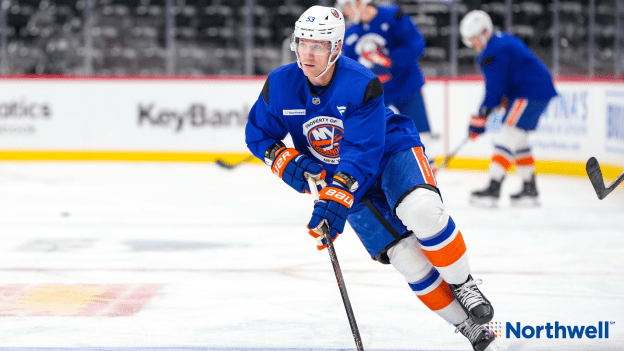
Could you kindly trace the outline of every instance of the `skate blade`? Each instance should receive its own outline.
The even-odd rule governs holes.
[[[498,198],[483,198],[471,196],[469,202],[472,205],[483,208],[494,208],[498,207]]]
[[[538,198],[528,198],[524,197],[526,198],[516,199],[511,199],[510,201],[510,205],[514,207],[522,208],[539,207],[541,206],[541,203],[540,203]]]
[[[503,351],[503,349],[495,342],[497,341],[492,341],[484,351]]]

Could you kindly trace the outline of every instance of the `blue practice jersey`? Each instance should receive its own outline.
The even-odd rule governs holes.
[[[501,97],[506,97],[510,103],[517,98],[540,99],[548,100],[557,95],[553,83],[552,78],[547,68],[543,63],[526,45],[519,37],[503,32],[496,31],[493,35],[484,50],[477,58],[477,62],[484,76],[486,92],[482,107],[492,109],[501,103]]]
[[[395,101],[412,94],[424,85],[424,78],[417,60],[423,55],[426,45],[424,37],[409,16],[403,12],[396,5],[378,6],[378,12],[375,18],[368,23],[352,24],[346,30],[343,49],[344,55],[360,62],[379,76],[383,84],[386,102]],[[375,47],[380,52],[392,60],[390,68],[374,64],[360,55],[364,52],[369,51]]]
[[[349,58],[339,57],[336,70],[330,82],[318,95],[296,63],[283,66],[270,73],[261,94],[251,110],[246,128],[246,142],[251,152],[260,159],[264,159],[266,150],[275,143],[284,139],[289,132],[298,152],[310,157],[323,166],[327,173],[326,179],[330,180],[334,172],[341,171],[354,177],[360,185],[354,196],[357,202],[376,179],[392,154],[422,144],[412,121],[409,117],[393,113],[383,102],[383,88],[378,78],[369,70]]]

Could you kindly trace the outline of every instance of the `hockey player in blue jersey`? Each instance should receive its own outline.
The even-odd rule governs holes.
[[[484,132],[489,114],[503,100],[508,101],[508,106],[500,131],[494,138],[494,152],[490,166],[490,184],[486,189],[473,192],[470,202],[490,207],[495,206],[500,196],[501,185],[511,165],[515,164],[523,182],[523,186],[519,193],[511,195],[512,205],[539,205],[535,176],[535,166],[528,135],[536,129],[540,116],[556,93],[551,76],[547,68],[519,37],[503,32],[494,32],[492,22],[488,14],[477,9],[466,14],[460,24],[460,32],[464,44],[478,51],[477,63],[485,78],[485,95],[478,114],[471,118],[469,129],[470,136],[474,139]]]
[[[383,88],[379,78],[356,61],[340,56],[345,29],[343,15],[336,8],[313,6],[302,14],[295,25],[291,45],[298,62],[280,67],[269,74],[259,97],[250,112],[246,130],[246,142],[251,152],[270,166],[273,173],[298,192],[303,193],[308,189],[307,177],[314,179],[320,188],[320,200],[315,203],[307,229],[316,240],[319,251],[325,248],[321,227],[327,224],[333,241],[342,233],[347,220],[372,258],[392,266],[404,276],[411,290],[423,303],[467,337],[476,351],[495,350],[494,336],[483,327],[493,318],[493,307],[476,286],[481,281],[472,279],[465,245],[461,232],[446,211],[414,124],[407,116],[396,114],[385,107]],[[282,140],[290,133],[294,147],[287,147]]]
[[[422,88],[425,82],[418,61],[425,51],[425,39],[409,16],[402,11],[397,5],[386,5],[377,7],[371,4],[369,0],[338,0],[337,6],[351,23],[346,30],[343,51],[344,55],[359,62],[374,72],[380,79],[383,84],[386,105],[399,113],[411,117],[415,124],[423,144],[427,148],[432,142],[431,132],[422,92]]]

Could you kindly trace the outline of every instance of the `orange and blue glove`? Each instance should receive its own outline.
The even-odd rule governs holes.
[[[353,195],[347,190],[334,185],[330,185],[323,188],[319,193],[319,200],[315,204],[311,219],[308,224],[309,234],[317,240],[317,249],[321,250],[327,247],[327,243],[325,240],[322,227],[326,224],[330,231],[329,232],[332,242],[343,232],[346,222],[349,209],[353,204]]]
[[[306,192],[310,192],[309,186],[306,179],[310,177],[320,184],[324,184],[325,172],[322,166],[307,156],[301,154],[293,148],[287,148],[280,143],[278,143],[268,149],[264,159],[272,160],[271,163],[272,172],[281,178],[287,184],[300,193]]]
[[[319,200],[315,204],[311,219],[308,224],[309,234],[317,240],[317,249],[321,250],[327,247],[327,243],[324,237],[323,226],[327,225],[332,242],[343,232],[346,222],[349,210],[353,204],[354,198],[352,191],[357,190],[358,184],[356,180],[348,174],[342,172],[338,172],[334,175],[332,184],[325,187],[319,192]]]
[[[486,108],[487,107],[482,107],[480,113],[476,116],[472,116],[470,120],[469,131],[469,136],[471,140],[475,140],[482,134],[485,132],[488,117],[490,113],[490,109]]]

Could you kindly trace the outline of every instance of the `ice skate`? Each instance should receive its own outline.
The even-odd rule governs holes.
[[[485,324],[491,321],[494,314],[494,310],[491,304],[479,290],[476,285],[481,283],[481,280],[474,280],[470,274],[467,280],[462,284],[449,284],[451,291],[466,313],[476,324]]]
[[[489,186],[486,189],[472,192],[470,199],[470,203],[478,206],[485,207],[496,207],[500,196],[500,190],[502,181],[497,181],[491,178]]]
[[[538,192],[536,186],[535,175],[533,175],[530,181],[523,181],[523,187],[519,193],[511,195],[511,205],[518,207],[535,207],[540,205],[538,197]]]
[[[468,317],[465,321],[455,326],[456,328],[455,333],[461,332],[470,342],[475,351],[499,351],[500,349],[495,342],[495,335],[484,326],[475,323]]]

